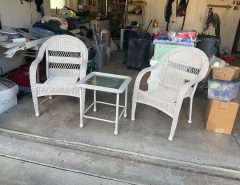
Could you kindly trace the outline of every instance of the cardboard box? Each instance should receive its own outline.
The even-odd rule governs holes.
[[[234,124],[238,109],[239,105],[237,101],[225,102],[220,101],[216,100],[209,100],[207,109],[206,118],[206,130],[220,133],[231,134],[232,130]]]
[[[238,79],[239,74],[240,72],[240,68],[231,66],[227,67],[225,67],[213,68],[212,72],[213,76],[213,79],[223,80],[230,81]]]
[[[106,43],[107,46],[110,47],[111,41],[111,34],[108,30],[108,32],[102,32],[101,34],[102,40],[105,44]]]
[[[151,73],[149,72],[148,72],[144,74],[143,79],[147,81],[149,78]]]
[[[106,53],[105,56],[105,63],[104,61],[105,65],[108,65],[110,62],[110,57],[111,57],[109,53]]]
[[[109,64],[111,55],[111,50],[109,46],[106,46],[106,49],[105,58],[104,60],[105,62],[104,61],[105,65]]]
[[[207,83],[209,78],[211,78],[212,74],[212,68],[209,67],[208,71],[206,75],[202,81],[202,83],[204,88],[208,86],[206,85],[209,83]]]

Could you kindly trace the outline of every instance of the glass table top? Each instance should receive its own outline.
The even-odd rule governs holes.
[[[106,76],[102,75],[95,75],[97,74],[94,75],[90,78],[87,80],[86,80],[85,84],[90,85],[105,87],[110,88],[119,89],[120,87],[126,79],[119,78],[115,77]]]

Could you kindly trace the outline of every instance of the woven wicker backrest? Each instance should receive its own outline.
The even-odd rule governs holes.
[[[63,76],[78,76],[80,79],[86,75],[87,64],[88,60],[88,51],[85,45],[82,41],[75,37],[67,35],[59,35],[51,38],[46,41],[41,47],[39,52],[45,52],[46,56],[46,67],[47,77],[50,76],[60,75]]]
[[[187,82],[194,80],[198,80],[201,81],[205,76],[208,70],[209,66],[208,58],[207,57],[201,50],[194,48],[185,47],[183,48],[179,48],[172,51],[165,55],[160,62],[161,64],[162,62],[163,72],[161,77],[160,75],[160,84],[167,87],[179,89]]]

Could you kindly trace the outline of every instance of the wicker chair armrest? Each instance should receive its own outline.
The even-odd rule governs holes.
[[[159,68],[161,66],[157,65],[156,65],[149,67],[145,68],[139,72],[139,73],[136,78],[135,82],[134,89],[139,88],[141,80],[145,73],[146,74],[148,72],[152,71]]]
[[[190,87],[197,85],[199,82],[199,80],[197,79],[193,80],[192,80],[188,82],[183,86],[181,88],[178,94],[177,101],[177,103],[182,103],[183,99],[184,99],[186,94]]]
[[[30,81],[31,84],[36,84],[37,79],[36,74],[37,76],[37,69],[39,64],[42,60],[42,58],[38,58],[38,57],[31,63],[29,71]]]

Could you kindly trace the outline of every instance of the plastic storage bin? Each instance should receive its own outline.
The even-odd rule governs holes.
[[[215,36],[207,35],[203,35],[199,34],[198,37],[198,41],[196,45],[196,47],[203,51],[209,58],[213,56],[211,55],[215,55],[216,56],[218,54],[218,50],[221,42],[221,38]]]
[[[208,82],[208,98],[223,101],[230,101],[236,98],[239,92],[240,82],[239,80],[233,81],[229,81],[217,80],[209,79]]]
[[[9,80],[2,78],[0,78],[0,113],[7,111],[9,109],[17,104],[17,96],[16,96],[18,92],[18,86],[14,83]]]
[[[30,65],[25,65],[27,66],[23,66],[14,70],[10,72],[9,71],[9,75],[8,78],[17,84],[21,86],[30,87],[29,71]]]

